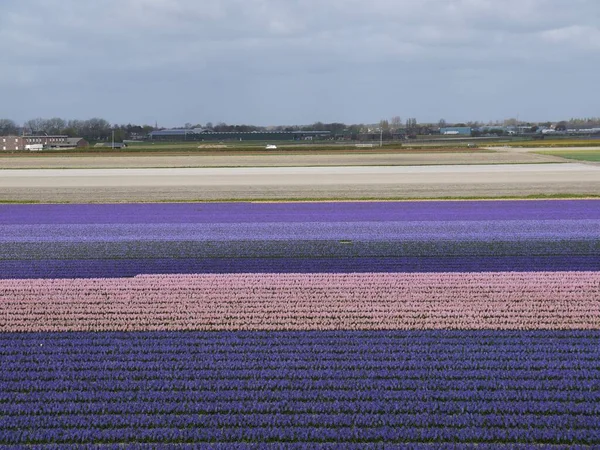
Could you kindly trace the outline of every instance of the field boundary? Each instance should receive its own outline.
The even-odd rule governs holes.
[[[595,200],[600,199],[600,194],[533,194],[535,195],[517,196],[500,196],[496,197],[482,196],[452,196],[430,197],[400,197],[384,198],[372,197],[342,198],[338,197],[324,198],[319,197],[311,198],[274,198],[270,199],[242,198],[175,200],[171,199],[148,201],[92,201],[83,203],[79,202],[59,201],[17,200],[0,200],[0,205],[23,204],[153,204],[176,203],[296,203],[360,202],[398,202],[457,201],[503,201],[520,200],[524,201],[545,200]]]

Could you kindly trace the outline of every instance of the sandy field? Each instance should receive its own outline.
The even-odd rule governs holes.
[[[372,166],[213,168],[99,169],[29,169],[0,171],[0,201],[85,202],[157,201],[188,201],[199,200],[312,198],[419,198],[477,196],[486,197],[556,194],[600,195],[600,166],[575,163],[559,164],[483,165],[391,166]]]
[[[154,154],[120,155],[58,155],[46,154],[36,155],[26,154],[15,156],[0,155],[0,169],[71,168],[148,168],[223,167],[279,167],[302,166],[369,166],[410,165],[489,164],[508,164],[558,162],[564,162],[562,158],[517,151],[499,151],[495,152],[399,153],[375,153],[309,154],[242,155]]]

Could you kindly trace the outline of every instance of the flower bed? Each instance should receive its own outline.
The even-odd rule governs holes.
[[[0,205],[0,446],[59,448],[195,448],[478,448],[582,448],[600,446],[600,208],[600,201],[561,201],[244,204]]]

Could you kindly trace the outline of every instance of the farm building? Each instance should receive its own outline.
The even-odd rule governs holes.
[[[78,137],[70,138],[70,137],[62,142],[58,142],[52,143],[47,145],[48,148],[53,149],[67,149],[82,148],[89,147],[89,142],[82,138]]]
[[[0,138],[0,149],[4,151],[10,151],[23,150],[24,148],[23,139],[18,136],[4,136]]]
[[[89,144],[85,139],[77,137],[72,138],[67,136],[5,136],[0,138],[0,149],[4,151],[38,150],[47,149],[58,149],[81,148],[89,146]]]
[[[292,131],[288,132],[282,131],[275,131],[231,132],[217,132],[201,129],[172,129],[149,132],[148,139],[155,141],[295,141],[310,140],[327,139],[331,137],[331,131]]]
[[[472,132],[472,128],[470,127],[444,127],[440,128],[440,135],[457,136],[471,136]]]

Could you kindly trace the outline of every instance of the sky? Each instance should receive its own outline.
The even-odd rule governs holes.
[[[600,0],[73,0],[0,0],[0,117],[22,122],[35,117],[89,118],[102,117],[113,123],[142,123],[163,126],[215,123],[269,125],[307,124],[316,122],[373,123],[396,116],[417,118],[418,122],[455,122],[500,120],[513,117],[523,121],[542,121],[576,117],[600,116]]]

